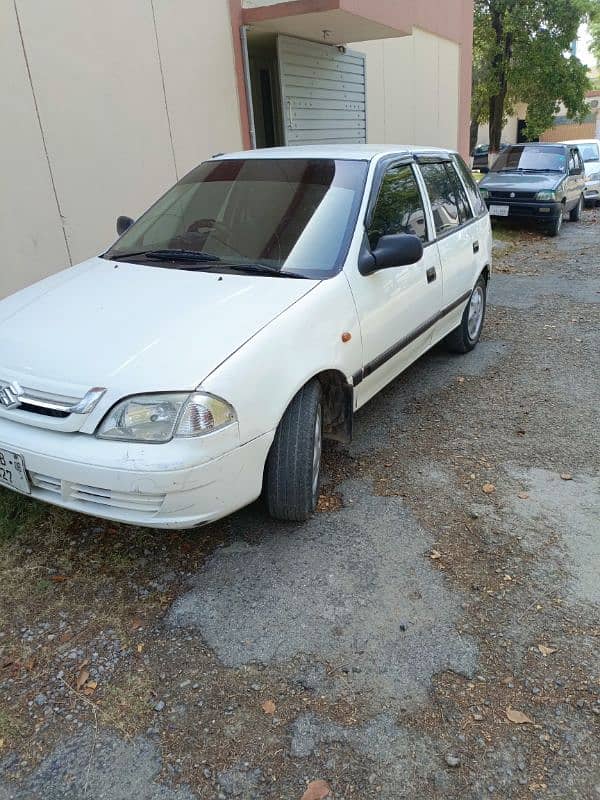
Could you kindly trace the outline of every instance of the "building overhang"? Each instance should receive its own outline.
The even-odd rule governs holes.
[[[334,44],[400,37],[410,35],[415,26],[448,39],[461,42],[464,36],[462,9],[464,5],[463,0],[446,0],[441,10],[439,0],[285,0],[281,2],[270,2],[266,0],[243,0],[242,22],[258,32],[282,34],[324,43]]]

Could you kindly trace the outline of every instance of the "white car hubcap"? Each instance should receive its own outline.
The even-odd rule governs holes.
[[[479,333],[482,324],[484,308],[484,293],[481,286],[477,286],[472,293],[469,306],[467,325],[469,336],[472,341],[476,339]]]

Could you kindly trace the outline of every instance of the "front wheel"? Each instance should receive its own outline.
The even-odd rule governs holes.
[[[556,219],[547,227],[546,231],[549,236],[554,237],[558,236],[562,227],[563,217],[563,213],[561,208],[561,211]]]
[[[320,486],[323,415],[321,386],[318,380],[312,380],[301,389],[291,402],[278,426],[267,461],[265,473],[264,493],[268,511],[274,518],[289,521],[306,521],[316,510]]]
[[[571,222],[576,222],[580,220],[582,211],[584,204],[584,199],[583,195],[580,195],[579,199],[576,206],[571,210],[569,217]]]
[[[464,354],[472,350],[479,341],[485,318],[487,291],[487,285],[484,277],[480,276],[472,292],[468,303],[464,311],[460,325],[446,336],[445,342],[448,349],[452,352]]]

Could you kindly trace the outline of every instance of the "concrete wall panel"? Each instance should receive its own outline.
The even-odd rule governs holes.
[[[231,24],[227,4],[221,0],[177,0],[175,14],[173,0],[154,0],[159,46],[162,63],[178,173],[180,177],[205,158],[215,153],[238,150],[243,147],[236,82]]]
[[[0,272],[0,297],[5,295],[68,264],[68,254],[34,103],[20,40],[17,20],[11,0],[0,0],[0,140],[0,239],[3,249],[2,268]]]
[[[120,213],[138,214],[176,179],[155,37],[151,4],[146,0],[105,0],[101,3],[83,3],[78,0],[55,0],[51,3],[40,3],[36,0],[20,0],[17,4],[39,109],[73,260],[79,261],[104,248],[115,239],[115,217]]]
[[[381,41],[354,43],[351,48],[367,53],[367,88],[368,142],[376,143],[419,144],[457,148],[459,135],[460,47],[455,43],[426,32],[415,29],[413,35]]]

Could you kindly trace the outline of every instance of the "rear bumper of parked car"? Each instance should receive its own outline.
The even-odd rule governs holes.
[[[508,217],[494,217],[497,219],[502,219],[529,220],[541,223],[551,222],[555,220],[563,213],[562,204],[558,202],[528,201],[513,201],[488,199],[486,202],[489,210],[490,205],[509,206],[509,212]]]
[[[89,435],[48,431],[0,419],[0,448],[20,454],[24,460],[32,497],[76,511],[120,522],[148,527],[174,529],[194,527],[220,518],[254,501],[261,492],[264,463],[275,432],[270,432],[207,461],[197,464],[189,463],[189,456],[177,462],[177,443],[145,445],[101,440]],[[198,439],[198,449],[202,448],[202,442]]]

